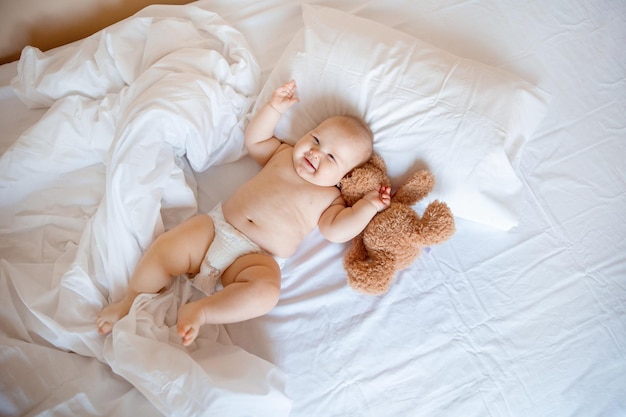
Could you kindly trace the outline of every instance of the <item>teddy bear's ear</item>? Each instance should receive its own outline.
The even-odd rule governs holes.
[[[351,206],[357,202],[364,194],[363,188],[365,188],[361,183],[362,181],[360,173],[355,169],[341,180],[338,186],[340,190],[342,196],[348,206]]]
[[[378,155],[374,154],[371,159],[362,165],[354,169],[349,173],[340,181],[339,186],[342,196],[348,206],[352,206],[357,201],[366,193],[377,188],[382,184],[389,185],[389,181],[386,175],[386,167],[384,161]]]
[[[387,170],[387,168],[384,159],[378,154],[374,152],[370,158],[367,163],[368,164],[376,168],[382,172],[382,173],[386,174]]]

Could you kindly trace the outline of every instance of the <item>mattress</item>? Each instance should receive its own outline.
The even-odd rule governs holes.
[[[331,0],[320,2],[202,0],[186,6],[151,6],[89,38],[43,53],[33,48],[24,51],[21,60],[0,66],[0,207],[0,415],[12,416],[87,415],[356,416],[620,416],[626,413],[626,144],[626,27],[626,7],[621,1],[583,2],[444,1],[381,1]],[[450,203],[457,229],[449,241],[429,247],[407,268],[397,272],[387,293],[377,296],[359,293],[349,286],[342,260],[350,245],[329,242],[315,229],[283,265],[280,303],[267,315],[240,323],[205,327],[197,342],[185,349],[175,335],[176,306],[198,295],[185,277],[177,278],[164,294],[139,296],[131,313],[109,336],[98,336],[94,317],[109,301],[121,298],[135,263],[154,237],[196,212],[207,212],[261,169],[244,151],[241,131],[277,83],[291,76],[299,82],[301,102],[276,133],[288,140],[326,111],[338,111],[345,102],[367,116],[376,135],[374,147],[385,158],[395,187],[424,161],[439,181],[431,197]],[[422,214],[428,201],[413,206]],[[393,106],[396,99],[415,104]]]

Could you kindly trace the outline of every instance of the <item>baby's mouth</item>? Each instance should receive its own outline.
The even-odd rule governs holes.
[[[313,171],[316,171],[317,169],[313,163],[306,157],[304,158],[307,163]]]

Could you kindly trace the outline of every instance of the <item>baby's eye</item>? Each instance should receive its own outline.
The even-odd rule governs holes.
[[[328,157],[334,162],[336,161],[334,155],[330,154],[328,154]]]
[[[320,143],[319,139],[315,136],[313,136],[314,142],[315,144],[319,144]]]

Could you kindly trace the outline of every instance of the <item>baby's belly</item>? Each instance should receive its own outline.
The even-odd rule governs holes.
[[[295,251],[302,240],[310,231],[310,227],[304,226],[293,218],[287,220],[284,215],[280,215],[275,218],[272,216],[261,216],[255,213],[255,217],[249,216],[236,209],[228,211],[225,207],[224,212],[225,219],[232,225],[261,247],[265,251],[273,255],[284,258],[291,256]]]
[[[271,254],[282,258],[286,258],[290,256],[294,253],[302,239],[299,235],[294,235],[291,231],[291,233],[274,230],[267,230],[253,225],[248,227],[244,227],[245,230],[240,230],[261,247],[265,251]]]

